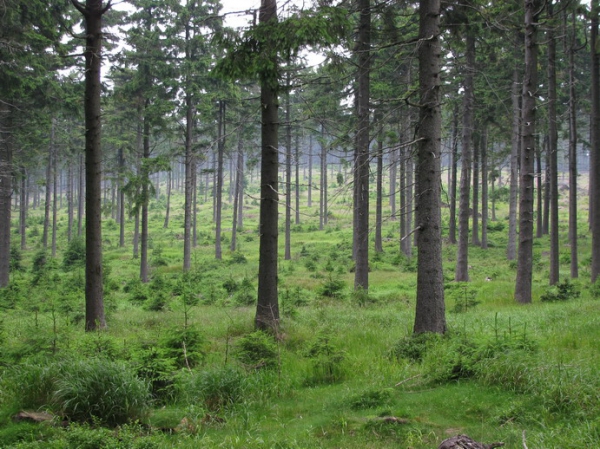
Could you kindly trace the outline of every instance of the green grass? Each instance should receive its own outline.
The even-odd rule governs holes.
[[[513,302],[515,267],[505,260],[506,204],[498,203],[499,224],[487,234],[493,244],[487,251],[471,246],[469,259],[471,283],[451,289],[457,248],[446,244],[443,249],[449,335],[426,346],[420,362],[391,356],[394,347],[413,333],[416,278],[414,262],[398,256],[397,222],[387,221],[383,227],[384,254],[371,253],[370,296],[359,298],[352,294],[351,219],[348,204],[331,204],[332,219],[326,229],[318,231],[317,201],[311,210],[303,206],[302,224],[292,232],[292,261],[280,260],[279,283],[283,314],[281,336],[269,353],[277,359],[266,369],[255,368],[236,357],[236,349],[253,331],[254,306],[236,306],[236,292],[225,289],[248,279],[255,290],[258,267],[258,208],[247,200],[243,230],[237,235],[246,263],[235,263],[228,249],[231,208],[225,209],[223,261],[214,260],[214,230],[209,203],[199,205],[199,246],[193,250],[191,274],[184,280],[181,273],[183,242],[182,196],[174,193],[170,228],[163,229],[164,207],[155,203],[150,212],[150,255],[152,281],[149,287],[136,287],[140,261],[133,258],[131,245],[132,221],[127,222],[127,248],[118,248],[118,230],[109,218],[104,221],[104,258],[110,271],[106,296],[108,331],[85,335],[81,319],[84,310],[82,268],[62,269],[63,252],[66,248],[66,220],[59,220],[59,254],[56,262],[33,286],[32,261],[39,248],[39,237],[30,237],[21,262],[26,271],[12,274],[13,287],[0,293],[0,436],[4,447],[101,447],[99,441],[125,448],[417,448],[435,448],[443,438],[463,432],[483,442],[504,441],[507,448],[521,448],[524,430],[529,448],[600,447],[600,354],[600,302],[592,299],[589,287],[589,239],[580,239],[581,280],[576,283],[581,297],[558,303],[543,303],[538,299],[547,291],[549,238],[535,240],[534,303],[524,307]],[[118,364],[102,367],[119,375],[112,401],[119,399],[119,389],[129,381],[136,385],[139,398],[146,398],[136,379],[151,381],[155,400],[147,411],[143,404],[129,417],[142,420],[141,426],[99,427],[104,420],[72,412],[73,421],[86,422],[65,428],[11,423],[10,416],[19,408],[45,409],[64,416],[59,400],[68,393],[55,378],[41,375],[55,366],[80,379],[71,383],[70,403],[89,410],[96,401],[84,391],[103,385],[90,371],[102,356]],[[185,355],[170,336],[183,333],[186,315],[198,345]],[[336,297],[322,297],[323,287],[330,280],[340,281],[341,289]],[[475,301],[464,313],[450,312],[467,296]],[[158,295],[165,305],[161,311],[150,311],[146,304]],[[197,304],[186,310],[181,294],[185,290]],[[569,275],[568,258],[562,257],[561,280]],[[143,288],[149,299],[134,299],[134,288]],[[40,229],[39,209],[28,220]],[[569,254],[568,242],[562,238],[561,254]],[[100,376],[107,386],[109,376]]]

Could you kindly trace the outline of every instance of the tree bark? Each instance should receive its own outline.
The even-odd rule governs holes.
[[[226,104],[224,100],[219,100],[219,115],[218,124],[219,128],[218,133],[218,148],[216,174],[216,188],[215,211],[215,221],[216,225],[215,238],[215,257],[218,261],[222,259],[222,246],[221,242],[222,220],[222,211],[223,191],[224,181],[223,183],[224,161],[225,139],[225,116]]]
[[[479,202],[479,186],[480,164],[481,140],[481,135],[479,132],[475,138],[473,146],[473,171],[472,169],[473,187],[472,196],[473,196],[472,219],[472,244],[479,247],[481,243],[480,241]]]
[[[488,145],[488,129],[487,125],[483,128],[480,151],[481,171],[481,214],[482,214],[481,221],[481,249],[488,249],[487,227],[488,221]]]
[[[50,223],[50,214],[52,195],[52,169],[54,156],[55,136],[55,120],[53,116],[51,121],[50,140],[46,170],[45,185],[45,197],[44,218],[42,240],[43,249],[47,249],[48,245],[48,239]]]
[[[166,208],[165,217],[163,225],[163,228],[167,229],[169,225],[170,211],[171,195],[172,185],[172,173],[170,170],[167,174],[167,181],[166,190],[167,188],[166,197]]]
[[[450,212],[449,223],[449,242],[453,244],[457,244],[456,228],[457,230],[456,215],[457,178],[458,166],[458,135],[459,129],[458,124],[459,108],[457,103],[454,108],[453,116],[452,135],[452,143],[450,176],[449,195],[449,208]]]
[[[369,135],[370,117],[369,103],[370,97],[370,65],[371,57],[370,53],[371,37],[371,0],[358,0],[359,20],[356,50],[358,63],[357,72],[357,104],[356,111],[357,115],[356,146],[357,155],[355,172],[356,194],[356,201],[354,205],[356,212],[356,220],[354,230],[356,237],[355,273],[354,286],[355,290],[361,289],[368,292],[369,284],[369,252],[368,248],[369,226],[369,147],[370,139]]]
[[[149,101],[147,98],[143,122],[143,149],[141,173],[142,178],[141,199],[141,206],[140,223],[141,227],[140,240],[140,279],[143,283],[147,283],[149,279],[148,252],[149,222],[148,224],[150,185],[150,175],[147,163],[150,157],[150,120],[148,115]]]
[[[382,221],[383,219],[382,214],[383,180],[383,138],[381,135],[377,142],[378,147],[377,154],[376,184],[376,201],[375,246],[375,252],[383,252],[382,239]]]
[[[441,209],[441,168],[440,164],[441,124],[440,62],[441,50],[439,22],[440,18],[440,0],[421,0],[419,8],[419,39],[421,43],[418,50],[419,64],[419,77],[420,107],[416,172],[416,217],[418,226],[417,237],[418,260],[417,267],[417,294],[414,333],[430,332],[445,333],[446,328],[442,264]]]
[[[598,40],[598,21],[599,5],[598,0],[591,0],[592,9],[591,18],[591,34],[592,84],[591,88],[592,104],[590,168],[590,203],[592,242],[592,251],[591,282],[594,283],[600,273],[600,193],[598,193],[598,187],[600,183],[600,85],[600,50]]]
[[[532,297],[533,231],[534,173],[536,118],[536,96],[539,88],[538,84],[537,61],[538,51],[536,39],[537,29],[537,16],[540,7],[539,0],[524,0],[525,14],[525,70],[522,94],[522,146],[520,162],[521,173],[520,179],[519,232],[519,243],[517,263],[517,273],[515,289],[515,300],[520,303],[531,303]]]
[[[275,76],[268,72],[260,73],[261,92],[261,152],[260,225],[258,291],[258,298],[255,322],[256,328],[277,333],[279,324],[278,289],[278,205],[279,200],[278,187],[278,91],[279,87]],[[262,24],[277,20],[277,0],[261,0],[261,4],[258,21]],[[276,54],[271,54],[273,66],[277,64]]]
[[[569,190],[569,233],[570,253],[571,257],[570,264],[570,273],[572,278],[578,278],[578,238],[577,234],[578,230],[577,219],[577,188],[578,184],[577,153],[577,133],[576,96],[575,59],[576,17],[574,11],[572,14],[572,29],[567,50],[568,56],[569,98],[568,104],[569,116]]]
[[[86,284],[85,288],[86,306],[85,328],[87,332],[106,327],[103,297],[102,247],[101,183],[102,173],[101,127],[101,84],[100,80],[102,33],[102,16],[110,5],[104,6],[102,0],[86,0],[85,6],[73,0],[74,4],[85,17],[86,27],[85,73],[85,138],[86,184]]]
[[[20,231],[20,246],[21,250],[26,250],[26,243],[27,215],[29,203],[28,198],[28,174],[25,166],[21,165],[20,168],[21,179],[20,206],[20,223],[19,227]],[[72,224],[72,212],[71,214],[71,226]],[[2,142],[1,138],[0,142]]]
[[[285,177],[285,232],[284,255],[285,260],[291,260],[291,220],[292,166],[292,147],[291,116],[290,93],[291,76],[290,71],[291,69],[288,65],[288,70],[286,76],[286,81],[287,87],[285,95],[286,111],[285,109],[286,130]]]
[[[465,282],[469,280],[468,270],[469,232],[470,202],[471,174],[474,119],[474,81],[475,59],[475,37],[471,31],[467,29],[466,43],[464,83],[463,106],[463,125],[462,140],[461,173],[459,208],[458,224],[459,230],[457,250],[457,258],[455,270],[455,280],[459,282]]]
[[[12,183],[13,168],[12,164],[13,146],[13,129],[11,116],[12,112],[8,103],[0,102],[0,288],[9,286],[10,262],[11,201],[13,188]]]
[[[516,259],[517,219],[518,192],[519,188],[519,162],[521,135],[521,107],[519,89],[520,82],[519,77],[518,65],[516,65],[513,74],[513,82],[511,91],[513,119],[512,130],[510,164],[509,206],[509,224],[507,250],[507,259],[512,260]]]
[[[191,251],[192,207],[194,190],[193,183],[193,154],[192,150],[193,134],[193,107],[191,94],[188,92],[185,99],[186,105],[186,118],[185,141],[185,161],[184,166],[185,170],[184,183],[184,225],[183,248],[183,271],[188,272],[191,267]]]
[[[238,225],[241,229],[241,221],[238,219],[241,214],[241,209],[243,206],[241,201],[243,186],[243,165],[244,161],[243,150],[243,144],[241,132],[238,137],[238,143],[236,167],[235,188],[233,212],[232,234],[230,250],[233,252],[237,250],[237,239]]]

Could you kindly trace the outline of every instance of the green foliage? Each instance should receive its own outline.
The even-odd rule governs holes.
[[[336,276],[331,272],[329,272],[327,279],[324,281],[319,290],[320,294],[325,297],[340,299],[343,295],[343,290],[346,286],[345,282],[341,279]]]
[[[194,404],[198,402],[202,402],[208,410],[217,412],[229,408],[242,401],[248,388],[248,383],[244,372],[231,367],[213,369],[199,372],[195,372],[190,375],[183,376],[178,384],[180,396],[185,403]]]
[[[361,410],[389,406],[392,399],[392,389],[369,389],[351,397],[348,401],[350,408],[354,410]]]
[[[235,356],[247,369],[259,369],[263,368],[268,369],[277,367],[279,359],[278,349],[271,335],[261,331],[257,331],[239,339],[236,343],[234,351]]]
[[[473,309],[481,302],[475,299],[478,292],[473,288],[471,283],[467,282],[454,282],[445,284],[446,298],[454,300],[455,304],[451,311],[454,313],[463,313]]]
[[[85,263],[86,254],[85,243],[82,237],[74,237],[69,243],[64,253],[63,258],[63,269],[69,270],[75,266],[82,265]]]
[[[147,383],[140,379],[127,367],[123,363],[115,362],[102,358],[94,358],[85,360],[74,361],[64,370],[63,374],[56,382],[56,390],[53,398],[62,416],[71,421],[84,422],[99,422],[109,426],[113,426],[135,421],[144,417],[150,404],[150,396]]]
[[[133,365],[138,376],[149,384],[153,400],[163,404],[174,398],[174,374],[177,369],[177,365],[176,360],[168,356],[168,351],[163,348],[152,346],[147,347],[142,347],[133,351],[132,358]]]
[[[330,336],[325,333],[322,333],[317,336],[304,355],[310,360],[310,368],[305,381],[306,385],[328,384],[340,382],[346,377],[346,370],[344,365],[345,355],[344,351],[338,349],[331,341]]]
[[[160,346],[164,352],[165,357],[173,360],[177,368],[193,368],[202,362],[206,354],[207,343],[203,334],[198,330],[192,327],[180,328],[176,327],[168,330],[160,342]]]
[[[9,267],[11,272],[23,271],[24,269],[22,265],[22,255],[20,249],[15,245],[11,245],[10,250],[10,256]]]
[[[398,341],[390,351],[390,356],[396,359],[403,359],[414,362],[419,362],[423,360],[424,355],[428,349],[438,342],[441,337],[439,334],[431,333],[421,333],[417,334],[412,334]]]
[[[580,290],[578,285],[570,282],[568,278],[565,278],[564,281],[548,288],[545,293],[540,296],[540,300],[543,302],[558,302],[567,301],[573,299],[579,298],[580,294]]]

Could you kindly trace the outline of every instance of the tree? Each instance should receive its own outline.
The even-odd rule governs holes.
[[[277,331],[279,320],[279,313],[277,279],[278,247],[278,204],[279,200],[278,187],[278,106],[278,97],[279,85],[276,74],[264,67],[259,74],[261,90],[261,165],[260,210],[260,239],[258,285],[258,299],[255,320],[255,324],[258,329]],[[263,25],[270,25],[277,21],[277,5],[276,0],[261,0],[261,6],[259,12],[259,23]],[[267,41],[260,43],[265,46],[262,50],[269,54],[269,63],[277,66],[277,52],[266,50],[274,43]]]
[[[524,0],[525,14],[525,68],[522,91],[522,144],[520,162],[520,172],[519,231],[519,242],[517,262],[517,275],[515,289],[515,299],[521,303],[531,303],[533,256],[533,230],[534,176],[536,114],[536,96],[538,92],[538,71],[537,67],[538,51],[536,39],[537,29],[537,20],[540,10],[540,0]]]
[[[439,22],[440,18],[440,0],[421,0],[419,7],[419,47],[418,51],[419,63],[419,119],[416,176],[416,210],[418,261],[417,266],[417,298],[414,333],[430,332],[445,333],[446,327],[442,264],[441,211],[441,168],[440,164],[441,124],[440,66],[441,50]]]
[[[86,44],[84,53],[85,57],[85,128],[86,194],[86,283],[85,287],[86,307],[85,328],[87,332],[106,327],[103,297],[102,247],[101,183],[102,171],[101,124],[101,84],[100,79],[102,39],[102,17],[110,7],[110,1],[104,6],[102,0],[87,0],[85,5],[73,0],[73,4],[83,15],[85,20]]]
[[[354,288],[368,291],[369,251],[368,243],[369,229],[369,163],[370,159],[369,150],[370,139],[369,135],[370,119],[369,103],[370,99],[370,75],[371,9],[370,0],[358,0],[359,20],[356,46],[357,62],[356,85],[356,113],[357,117],[355,137],[356,141],[355,172],[355,187],[356,191],[354,207],[356,220],[354,226],[355,240],[356,244],[355,259],[356,268],[355,273]]]
[[[591,79],[592,83],[591,90],[591,100],[592,104],[591,121],[591,126],[590,177],[590,208],[591,218],[590,222],[592,234],[592,255],[591,278],[592,283],[596,282],[597,278],[600,273],[600,195],[597,190],[600,183],[600,71],[600,51],[598,39],[598,27],[600,7],[598,0],[592,0],[591,5],[591,52],[592,68]]]

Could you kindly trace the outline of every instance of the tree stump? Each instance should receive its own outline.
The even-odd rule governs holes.
[[[499,442],[488,444],[481,443],[476,441],[465,435],[457,435],[459,436],[452,437],[445,440],[439,445],[438,449],[491,449],[499,447],[504,446],[504,442]]]

